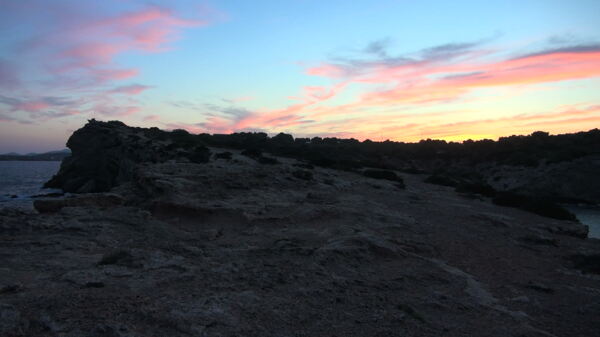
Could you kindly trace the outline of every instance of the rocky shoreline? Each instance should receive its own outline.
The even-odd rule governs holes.
[[[68,145],[74,153],[48,185],[76,193],[66,197],[36,199],[35,211],[0,209],[0,336],[552,336],[594,336],[600,327],[600,240],[587,238],[587,228],[576,221],[560,220],[493,204],[490,198],[424,182],[428,175],[395,171],[346,171],[313,165],[293,158],[197,144],[181,134],[181,143],[147,138],[157,130],[132,128],[116,123],[92,122],[72,135]]]

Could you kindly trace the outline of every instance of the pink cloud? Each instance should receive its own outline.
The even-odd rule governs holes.
[[[328,87],[320,86],[304,86],[299,97],[290,97],[295,103],[281,109],[256,111],[236,120],[218,119],[209,119],[205,126],[221,130],[259,129],[282,130],[290,129],[304,134],[333,133],[344,133],[358,138],[395,139],[400,135],[404,138],[417,139],[430,136],[455,136],[459,134],[477,136],[498,134],[498,128],[528,130],[534,122],[545,126],[558,125],[562,122],[581,125],[596,122],[597,116],[569,117],[596,113],[591,106],[585,109],[572,108],[568,110],[535,115],[520,115],[500,119],[443,123],[444,116],[440,116],[437,121],[417,122],[405,121],[401,114],[369,116],[362,118],[348,117],[364,115],[364,111],[370,111],[388,107],[396,109],[426,107],[464,99],[475,90],[496,86],[519,86],[588,78],[600,77],[600,46],[565,48],[526,55],[516,58],[490,61],[494,55],[491,51],[466,49],[459,45],[447,45],[422,53],[428,57],[387,59],[376,61],[350,61],[346,64],[323,64],[306,70],[309,75],[330,78],[338,83]],[[350,86],[366,88],[353,102],[341,104],[322,104],[333,99]],[[476,126],[487,132],[477,133]],[[419,121],[419,116],[413,116],[412,120]]]
[[[96,42],[92,43],[82,42],[70,47],[68,47],[57,55],[62,58],[70,59],[73,67],[87,67],[110,63],[116,54],[122,51],[122,46],[110,44],[106,42]]]
[[[141,111],[141,108],[136,106],[130,106],[132,107],[127,107],[123,108],[121,113],[119,114],[122,116],[129,116],[137,113]]]
[[[158,115],[148,115],[143,118],[144,121],[156,121],[160,119],[160,116]]]
[[[47,109],[51,106],[47,103],[42,101],[30,101],[28,102],[22,102],[14,106],[15,111],[16,110],[20,110],[30,112],[35,112]]]
[[[135,50],[149,52],[161,52],[167,50],[168,44],[178,39],[180,29],[204,25],[208,23],[202,20],[188,20],[180,18],[170,9],[153,6],[112,17],[99,19],[83,23],[78,30],[70,34],[72,41],[76,41],[76,48],[70,48],[70,54],[94,61],[103,62],[111,60],[116,54],[126,51]]]
[[[327,100],[335,96],[345,87],[346,83],[341,83],[331,88],[327,88],[322,86],[305,86],[303,89],[305,100],[312,102],[319,102]]]
[[[343,69],[337,65],[329,64],[323,64],[318,66],[309,68],[305,71],[309,75],[316,76],[320,76],[334,78],[342,77],[345,73]]]
[[[402,104],[415,105],[429,105],[457,100],[476,89],[495,86],[527,85],[585,78],[591,78],[600,76],[600,52],[589,52],[591,53],[551,54],[539,55],[512,60],[483,64],[459,64],[454,67],[429,67],[412,73],[408,76],[400,76],[395,69],[391,69],[388,75],[381,69],[375,77],[385,81],[394,81],[395,85],[392,89],[365,93],[358,102],[351,105],[355,108]],[[450,69],[469,73],[471,75],[436,77],[446,73]],[[328,111],[320,112],[320,116],[337,114],[334,108]]]
[[[61,38],[39,39],[32,47],[38,49],[50,49],[50,61],[58,65],[49,68],[61,73],[68,71],[83,71],[88,72],[90,76],[96,75],[96,79],[105,81],[123,79],[137,75],[137,70],[133,69],[117,70],[114,60],[117,55],[129,52],[136,52],[154,53],[168,51],[170,43],[178,39],[180,29],[204,25],[206,21],[182,19],[170,9],[154,6],[150,6],[126,13],[108,17],[102,17],[85,21],[76,21],[63,27],[62,31],[58,33]]]
[[[118,93],[132,95],[137,95],[148,89],[152,88],[152,86],[149,86],[137,84],[131,84],[133,85],[129,85],[117,87],[109,91],[111,93]]]
[[[508,118],[511,120],[525,121],[540,120],[547,120],[557,118],[569,117],[585,115],[596,113],[600,113],[600,105],[591,105],[583,108],[575,106],[569,106],[557,112],[550,113],[536,114],[522,114],[510,117]]]
[[[95,69],[89,73],[94,75],[97,80],[103,81],[122,80],[134,77],[139,74],[139,69]]]
[[[217,133],[221,134],[234,132],[235,130],[232,123],[229,119],[215,116],[212,116],[207,118],[205,122],[199,124],[201,125],[195,125],[202,127],[204,131],[213,133]]]
[[[233,130],[252,128],[274,128],[289,127],[306,123],[306,118],[301,113],[306,109],[326,101],[334,97],[346,87],[347,83],[342,82],[329,88],[318,86],[307,86],[302,89],[302,96],[292,98],[303,102],[295,104],[282,109],[259,112],[247,115],[231,124],[229,128]]]
[[[101,102],[93,106],[91,110],[93,114],[98,114],[109,117],[127,117],[136,114],[141,111],[141,108],[137,106],[125,106],[118,104],[113,105],[110,101],[106,102]]]
[[[6,48],[7,56],[17,61],[10,65],[0,59],[0,87],[13,89],[9,96],[20,104],[11,104],[11,113],[49,111],[45,116],[60,117],[72,115],[68,111],[78,111],[82,113],[98,113],[117,116],[129,116],[139,112],[141,108],[127,97],[139,94],[152,87],[142,84],[116,85],[112,82],[134,78],[140,74],[140,69],[120,66],[117,57],[129,53],[161,53],[172,49],[172,43],[180,39],[182,30],[206,25],[209,21],[199,17],[204,13],[192,12],[195,17],[185,18],[170,8],[148,5],[125,4],[121,6],[104,6],[87,2],[78,2],[68,5],[58,2],[32,1],[26,5],[14,4],[7,8],[13,12],[15,19],[10,25],[32,23],[28,27],[34,35],[23,38]],[[77,96],[70,105],[54,104],[30,93],[42,92],[46,95],[69,97]],[[128,8],[128,10],[115,12],[114,8]],[[28,76],[34,78],[27,81],[23,79]],[[25,73],[20,80],[17,76]],[[30,115],[35,118],[42,115]]]
[[[600,77],[600,47],[581,50],[564,50],[536,54],[509,60],[494,62],[476,62],[472,60],[468,62],[442,62],[438,60],[434,62],[414,62],[400,65],[370,64],[353,75],[347,71],[345,85],[367,83],[394,84],[390,89],[373,91],[363,94],[358,101],[346,105],[314,109],[307,112],[309,116],[316,117],[334,116],[349,110],[355,110],[371,107],[403,104],[415,106],[446,102],[463,98],[467,94],[474,90],[487,87],[535,84],[596,77]],[[327,75],[337,79],[338,73]],[[314,74],[324,75],[325,71],[320,73],[313,70]]]

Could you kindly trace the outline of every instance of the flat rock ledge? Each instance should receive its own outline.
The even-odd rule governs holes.
[[[498,206],[485,197],[473,198],[448,187],[424,183],[425,175],[395,172],[392,180],[308,165],[294,159],[272,156],[268,163],[233,149],[208,148],[203,152],[192,145],[175,158],[140,158],[129,168],[110,171],[101,155],[96,162],[99,171],[89,171],[86,163],[79,183],[73,171],[87,155],[76,151],[54,180],[78,193],[56,198],[43,197],[35,201],[35,211],[0,208],[0,336],[361,336],[595,336],[600,329],[600,241],[586,238],[587,228],[577,222],[547,218],[517,209]],[[100,124],[92,130],[108,137],[123,127]],[[129,146],[115,143],[112,148],[101,142],[93,147],[111,153],[128,150]],[[137,135],[134,145],[153,135],[147,131],[123,129],[123,135]],[[192,161],[187,155],[199,153],[230,153]]]

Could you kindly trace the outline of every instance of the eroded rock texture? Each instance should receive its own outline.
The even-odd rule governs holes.
[[[60,188],[66,192],[83,193],[108,191],[113,187],[132,180],[137,165],[141,163],[154,162],[163,162],[168,160],[185,161],[198,163],[207,162],[211,152],[195,137],[182,130],[178,130],[170,133],[155,129],[146,129],[129,127],[118,121],[103,122],[92,120],[82,128],[74,132],[67,142],[67,147],[71,149],[72,155],[64,160],[57,175],[47,183],[45,187]]]
[[[422,175],[394,172],[396,179],[378,179],[358,173],[315,167],[288,158],[276,157],[277,164],[265,164],[234,149],[212,149],[217,153],[230,152],[203,163],[193,163],[181,149],[182,156],[145,154],[125,156],[134,169],[102,169],[108,180],[98,179],[90,165],[82,163],[82,185],[113,186],[108,193],[81,194],[39,203],[49,211],[42,213],[5,209],[0,212],[0,336],[460,336],[595,336],[600,328],[600,276],[597,269],[600,250],[599,240],[585,239],[586,228],[577,222],[552,219],[491,203],[489,199],[467,197],[452,188],[424,183]],[[93,124],[72,138],[74,155],[55,179],[66,186],[79,175],[74,173],[79,161],[93,154],[75,141],[88,132],[127,137],[134,134],[141,137],[132,144],[143,144],[142,130],[122,130],[122,125]],[[128,152],[128,144],[93,146],[98,152],[111,154]],[[161,145],[147,145],[158,151],[169,146],[169,139]],[[300,168],[311,174],[297,173]]]

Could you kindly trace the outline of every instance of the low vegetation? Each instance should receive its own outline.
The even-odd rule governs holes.
[[[542,198],[537,198],[520,194],[513,192],[498,192],[492,200],[495,204],[502,206],[514,207],[535,213],[539,215],[556,219],[576,221],[575,215],[553,201]]]
[[[381,179],[395,181],[402,181],[402,177],[401,179],[395,172],[387,170],[383,170],[367,169],[362,172],[364,176],[377,179]]]
[[[208,146],[241,150],[241,154],[266,165],[274,165],[280,163],[274,156],[296,158],[298,170],[292,174],[298,179],[311,180],[313,175],[308,170],[318,166],[356,172],[367,177],[397,182],[397,186],[403,188],[405,183],[395,172],[430,173],[424,182],[452,187],[459,193],[489,197],[498,205],[514,207],[557,219],[574,220],[574,216],[555,202],[560,201],[547,195],[535,196],[496,190],[473,168],[479,163],[499,166],[506,165],[532,167],[540,164],[570,160],[591,155],[600,155],[600,130],[552,136],[544,132],[535,132],[527,136],[513,136],[501,138],[497,141],[487,140],[474,141],[468,140],[461,143],[427,139],[416,143],[412,143],[332,138],[298,138],[282,133],[272,137],[262,132],[244,132],[228,134],[191,134],[184,130],[164,131],[154,127],[148,129],[129,127],[119,121],[101,122],[92,120],[85,127],[75,132],[68,143],[74,156],[64,161],[60,172],[45,186],[61,188],[68,192],[102,192],[132,179],[135,163],[185,159],[193,163],[207,163],[212,155]],[[232,158],[232,152],[219,152],[212,158],[228,160]],[[103,153],[104,158],[99,158],[98,153]]]

